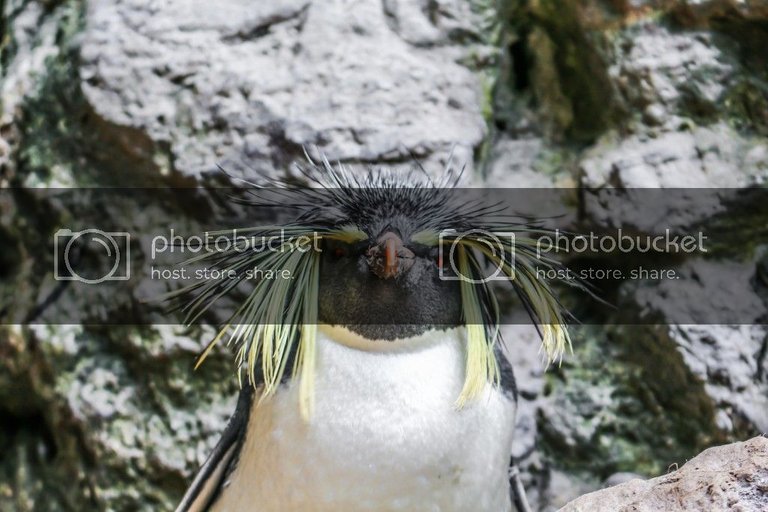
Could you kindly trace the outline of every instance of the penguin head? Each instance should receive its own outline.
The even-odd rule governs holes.
[[[441,246],[426,244],[417,236],[426,229],[438,229],[444,225],[438,202],[429,200],[435,195],[418,188],[402,188],[402,182],[392,178],[387,187],[372,189],[355,189],[346,191],[350,200],[339,211],[343,218],[336,224],[359,233],[359,237],[349,240],[330,238],[323,241],[320,261],[318,302],[320,323],[343,326],[369,339],[395,341],[419,334],[427,330],[454,327],[462,323],[461,292],[459,282],[445,278],[446,272]]]
[[[180,293],[197,292],[187,311],[196,318],[240,282],[252,290],[198,359],[198,366],[222,338],[237,347],[238,376],[245,375],[253,386],[261,386],[264,397],[276,392],[289,365],[301,382],[301,411],[307,418],[311,411],[317,326],[323,324],[342,326],[371,340],[397,342],[431,330],[463,325],[466,329],[467,350],[465,383],[457,402],[459,406],[480,394],[486,384],[498,381],[499,371],[494,351],[500,340],[501,310],[491,287],[481,277],[484,265],[496,265],[508,279],[540,331],[544,351],[551,360],[557,359],[570,343],[562,309],[546,281],[537,280],[536,265],[552,265],[537,258],[529,236],[505,239],[504,243],[493,234],[513,230],[528,232],[529,225],[496,218],[497,205],[486,205],[481,193],[470,198],[455,188],[461,177],[449,168],[437,184],[419,170],[407,173],[382,170],[353,173],[340,166],[335,170],[326,159],[320,167],[313,163],[305,174],[311,186],[279,183],[277,195],[255,190],[252,205],[288,208],[294,212],[292,220],[280,226],[271,225],[249,231],[266,237],[288,234],[290,238],[275,251],[247,251],[235,241],[226,252],[213,251],[202,257],[226,273],[236,272],[237,282],[213,281],[193,285]],[[262,280],[248,283],[248,268],[288,272],[294,278],[271,282]],[[293,237],[309,237],[320,241],[319,250],[301,251],[287,250]],[[494,251],[489,239],[496,239],[499,251]],[[518,280],[513,278],[512,264],[517,268]],[[282,198],[277,206],[270,198]],[[516,253],[514,263],[507,257]]]

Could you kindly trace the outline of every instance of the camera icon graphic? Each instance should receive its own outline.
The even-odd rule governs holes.
[[[480,229],[472,229],[462,232],[454,230],[444,230],[439,233],[439,257],[442,264],[439,268],[439,279],[447,281],[463,281],[474,284],[480,284],[492,281],[509,280],[515,280],[515,232],[492,232]],[[460,246],[480,257],[474,259],[479,263],[463,269],[459,259]]]
[[[130,279],[130,233],[124,232],[107,232],[93,228],[79,231],[72,231],[68,229],[60,229],[55,233],[54,242],[54,279],[58,281],[76,281],[88,284],[96,284],[108,281],[125,281]]]

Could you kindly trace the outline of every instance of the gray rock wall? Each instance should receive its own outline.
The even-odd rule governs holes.
[[[605,219],[591,195],[607,184],[628,187],[741,187],[764,184],[768,171],[768,3],[756,0],[655,1],[455,0],[193,1],[9,0],[0,4],[0,187],[204,185],[226,182],[217,164],[236,177],[285,176],[308,150],[346,163],[409,166],[414,155],[436,174],[453,151],[455,161],[468,164],[468,181],[498,187],[563,187],[562,208],[597,226]],[[230,354],[223,348],[195,374],[189,368],[211,332],[204,328],[7,325],[0,328],[0,510],[170,510],[217,437],[233,407],[235,390]],[[612,325],[574,328],[574,354],[546,373],[536,353],[538,341],[531,327],[507,327],[506,337],[522,388],[516,450],[533,503],[541,510],[551,510],[625,472],[654,477],[711,445],[750,437],[768,430],[767,331],[759,325],[678,325],[671,322],[657,291],[625,288]],[[0,316],[31,319],[55,289],[49,258],[53,230],[66,219],[90,215],[109,219],[120,212],[88,210],[87,205],[54,204],[18,190],[0,206]],[[756,214],[743,229],[755,234],[748,245],[727,247],[709,260],[684,262],[693,272],[716,265],[755,284],[753,302],[759,309],[768,296],[765,231],[768,218]],[[104,300],[72,304],[99,318],[117,318],[125,303],[104,296]],[[193,217],[188,208],[159,196],[146,202],[161,214]],[[658,325],[622,326],[649,308],[658,315]],[[648,219],[628,219],[652,232]],[[728,304],[728,295],[703,298]]]

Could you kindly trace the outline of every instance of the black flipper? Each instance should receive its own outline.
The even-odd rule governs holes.
[[[528,502],[525,490],[520,477],[520,472],[518,467],[514,460],[510,460],[510,470],[509,470],[512,501],[518,512],[533,512]]]
[[[508,398],[516,403],[518,402],[518,391],[512,366],[508,359],[499,345],[495,346],[495,353],[496,359],[499,365],[500,375],[500,386],[503,392]],[[526,492],[521,480],[519,469],[514,458],[510,458],[509,475],[510,489],[512,502],[518,512],[533,512],[527,500]]]
[[[237,464],[240,448],[245,436],[250,413],[253,391],[250,386],[246,386],[240,393],[236,409],[214,450],[199,470],[190,486],[176,509],[176,512],[206,512],[216,499],[228,477]]]
[[[509,399],[517,403],[518,399],[518,391],[512,366],[499,343],[494,348],[494,354],[499,367],[500,377],[499,383],[502,391]]]

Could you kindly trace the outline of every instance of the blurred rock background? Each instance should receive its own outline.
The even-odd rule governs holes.
[[[472,182],[497,187],[562,187],[564,204],[584,223],[601,224],[600,210],[589,207],[590,192],[601,187],[746,187],[765,183],[768,167],[768,0],[283,0],[278,2],[178,0],[1,0],[0,9],[0,187],[208,186],[223,183],[218,164],[237,177],[286,176],[307,145],[344,164],[410,166],[414,154],[434,173],[444,165],[453,147],[454,161],[466,162]],[[235,404],[232,358],[224,348],[193,375],[190,365],[212,332],[206,328],[36,325],[34,320],[45,300],[64,300],[51,274],[52,233],[69,218],[111,219],[120,210],[42,201],[31,191],[17,188],[0,203],[0,317],[28,319],[24,325],[0,326],[0,511],[172,510],[195,469],[211,449]],[[710,446],[768,432],[768,332],[761,325],[674,325],[665,318],[664,293],[628,288],[616,291],[615,318],[582,317],[586,325],[574,329],[574,354],[546,373],[536,353],[538,341],[530,326],[509,326],[505,334],[521,387],[521,408],[515,452],[537,510],[554,510],[580,494],[636,476],[658,476]],[[719,297],[688,290],[693,300],[729,308],[728,282],[747,280],[757,302],[768,300],[768,218],[755,214],[748,225],[730,226],[753,234],[749,244],[726,247],[705,260],[683,261],[680,268],[706,275],[714,268],[730,272]],[[137,297],[109,297],[72,305],[103,321],[125,314]],[[205,215],[207,203],[179,205],[161,193],[146,200],[149,207],[193,220]],[[628,325],[649,310],[657,325]]]

